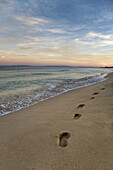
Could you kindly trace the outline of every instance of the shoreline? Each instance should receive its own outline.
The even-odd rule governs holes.
[[[72,89],[70,89],[61,93],[59,93],[54,96],[52,96],[48,98],[43,99],[37,102],[25,107],[23,107],[19,109],[9,112],[5,113],[1,115],[0,116],[1,117],[15,112],[19,111],[23,109],[25,109],[32,106],[36,105],[41,102],[48,100],[57,96],[64,94],[68,92],[73,91],[77,89],[78,89],[90,86],[100,83],[101,83],[107,80],[106,78],[105,80],[103,80],[99,82],[94,83],[83,86]]]
[[[113,145],[112,143],[113,135],[112,131],[113,119],[113,77],[113,73],[109,73],[109,78],[103,82],[98,83],[93,85],[69,91],[49,99],[40,102],[36,104],[20,110],[0,117],[0,158],[0,169],[3,170],[13,169],[20,170],[24,169],[29,170],[53,170],[51,169],[57,170],[74,169],[78,170],[89,169],[93,170],[95,169],[100,170],[113,169],[113,164],[112,157],[113,153],[112,149]],[[70,138],[66,137],[66,146],[64,147],[59,146],[58,139],[62,132],[70,133],[69,137]],[[81,115],[78,119],[73,119],[75,114],[79,114]],[[61,138],[61,140],[65,137]]]
[[[2,113],[1,111],[0,116],[0,117],[8,114],[13,113],[17,111],[21,110],[34,105],[49,99],[52,98],[53,98],[60,95],[68,92],[74,90],[81,88],[90,86],[95,84],[100,83],[108,79],[104,78],[108,76],[107,75],[109,75],[109,73],[107,74],[106,73],[102,79],[101,76],[101,75],[98,75],[85,77],[78,79],[80,83],[80,80],[84,81],[83,82],[83,85],[76,86],[70,89],[70,88],[64,90],[63,88],[61,93],[60,91],[55,94],[51,95],[48,96],[50,97],[40,99],[35,101],[32,103],[30,103],[25,106],[17,106],[17,108],[11,111],[12,110]],[[8,108],[3,104],[1,104],[0,108],[1,110],[2,106],[3,105],[3,108],[5,108],[9,110],[9,108]],[[99,80],[95,80],[97,76],[99,76]],[[84,83],[89,79],[90,81],[85,84]],[[18,101],[17,99],[17,103],[14,103],[14,105],[22,101]],[[52,92],[51,90],[50,95]],[[55,89],[57,87],[56,85]],[[54,87],[53,90],[55,90]],[[84,80],[85,79],[87,80]]]

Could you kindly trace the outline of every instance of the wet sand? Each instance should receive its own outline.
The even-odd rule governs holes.
[[[75,170],[113,170],[113,73],[109,74],[109,79],[101,83],[79,89],[73,90],[50,99],[46,100],[35,105],[10,114],[0,117],[0,170]]]

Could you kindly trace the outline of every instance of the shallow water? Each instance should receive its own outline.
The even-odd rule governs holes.
[[[63,93],[72,89],[78,88],[90,85],[105,80],[105,75],[112,71],[113,71],[113,69],[101,68],[95,68],[73,67],[69,67],[63,66],[59,67],[35,66],[0,66],[0,115],[8,114],[9,113],[23,108],[39,102],[46,99],[57,95]]]

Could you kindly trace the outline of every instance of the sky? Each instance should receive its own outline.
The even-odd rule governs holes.
[[[113,0],[0,0],[0,65],[59,65],[82,66],[113,66]]]

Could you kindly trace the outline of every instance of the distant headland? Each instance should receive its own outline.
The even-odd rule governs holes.
[[[104,67],[107,68],[113,68],[113,66],[109,67],[109,66]]]

